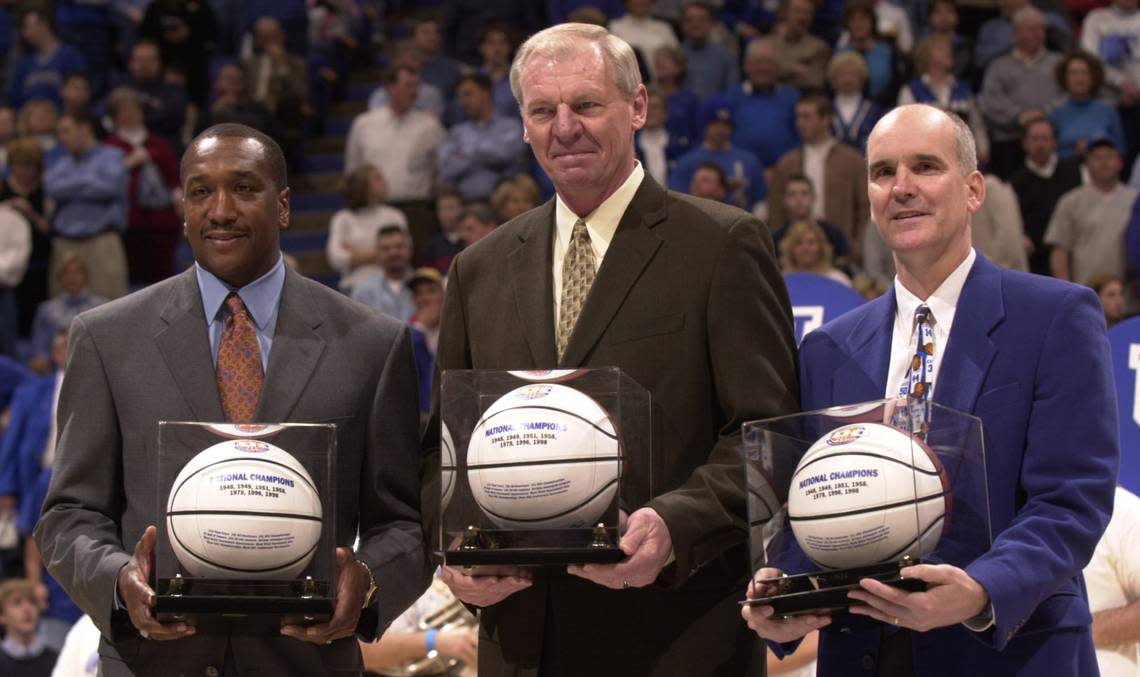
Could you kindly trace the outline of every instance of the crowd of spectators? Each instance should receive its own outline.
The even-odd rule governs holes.
[[[508,220],[552,197],[552,185],[531,156],[509,80],[513,50],[525,37],[553,21],[599,22],[634,46],[650,96],[645,124],[636,139],[638,157],[651,179],[676,190],[739,206],[766,219],[786,271],[819,274],[873,297],[891,284],[892,262],[868,215],[865,145],[873,124],[894,105],[923,101],[960,115],[973,131],[986,177],[987,203],[974,219],[975,246],[1000,265],[1086,283],[1099,291],[1111,324],[1140,309],[1134,275],[1140,262],[1140,169],[1140,11],[1135,0],[1009,0],[958,5],[954,0],[783,0],[763,3],[728,0],[553,0],[543,3],[496,0],[61,0],[0,3],[0,51],[6,54],[0,115],[0,367],[12,388],[0,389],[0,410],[51,411],[61,363],[54,350],[75,314],[175,273],[175,253],[181,234],[180,153],[196,132],[218,122],[240,122],[266,131],[283,145],[293,173],[305,171],[305,141],[326,132],[332,104],[348,97],[350,74],[383,66],[384,75],[347,131],[342,170],[343,206],[327,223],[327,261],[344,293],[410,324],[426,399],[447,273],[454,257]],[[16,442],[11,428],[0,446],[0,553],[4,552],[3,527],[36,499],[11,473],[50,470],[51,415]],[[51,638],[24,638],[20,619],[28,589],[14,585],[0,591],[0,623],[14,609],[9,634],[25,644],[22,660]],[[36,604],[44,604],[41,571],[28,571],[23,558],[0,555],[0,576],[26,575]]]

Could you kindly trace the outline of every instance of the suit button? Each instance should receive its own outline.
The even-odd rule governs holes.
[[[218,669],[214,666],[208,666],[205,671],[206,677],[218,677],[220,673]]]
[[[861,665],[863,669],[868,671],[872,670],[875,666],[875,659],[870,655],[864,655],[861,659]]]

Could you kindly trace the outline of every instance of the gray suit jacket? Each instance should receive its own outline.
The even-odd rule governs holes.
[[[157,524],[155,484],[158,420],[223,421],[203,309],[194,269],[77,317],[72,326],[69,356],[58,407],[59,435],[54,475],[35,536],[49,571],[92,618],[105,638],[100,647],[103,675],[200,675],[223,664],[230,637],[201,635],[173,642],[147,641],[138,636],[125,611],[113,610],[118,573],[147,525]],[[337,545],[351,547],[358,529],[361,541],[356,555],[371,567],[380,590],[378,609],[364,612],[384,628],[414,600],[430,581],[420,523],[417,388],[409,331],[401,324],[291,271],[286,274],[269,362],[256,420],[337,423]],[[240,673],[313,675],[362,669],[356,640],[350,637],[321,648],[282,636],[266,639],[233,636],[232,653]]]

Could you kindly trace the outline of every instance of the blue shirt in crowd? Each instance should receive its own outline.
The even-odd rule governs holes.
[[[1067,98],[1064,103],[1051,111],[1047,116],[1057,129],[1058,156],[1063,159],[1074,157],[1077,153],[1077,142],[1083,139],[1086,143],[1097,138],[1108,137],[1119,150],[1125,148],[1123,129],[1119,114],[1114,107],[1096,100],[1076,101]]]
[[[101,144],[97,144],[80,156],[67,152],[46,170],[43,183],[46,196],[54,200],[57,206],[52,225],[54,234],[68,238],[89,238],[111,230],[122,232],[126,228],[128,179],[124,155],[119,149]]]
[[[522,137],[522,127],[517,118],[508,118],[494,114],[489,121],[481,124],[469,121],[453,126],[438,151],[440,175],[443,181],[459,190],[465,200],[485,200],[490,196],[498,181],[524,171],[526,147]]]
[[[739,69],[736,56],[726,48],[714,43],[707,43],[702,47],[698,48],[687,42],[681,46],[687,60],[687,69],[683,87],[693,92],[703,99],[736,86],[740,80]]]
[[[749,81],[725,94],[726,102],[732,110],[734,125],[733,145],[753,153],[765,167],[772,167],[781,156],[799,145],[799,139],[795,124],[795,107],[799,97],[798,90],[781,84],[769,91],[756,91]]]
[[[702,163],[711,162],[721,167],[730,183],[738,183],[742,188],[748,203],[742,207],[749,210],[759,201],[763,200],[767,194],[767,187],[760,161],[754,154],[739,148],[730,148],[726,150],[712,150],[702,147],[698,147],[680,158],[669,176],[669,188],[678,192],[689,193],[690,184],[693,176]],[[731,194],[726,198],[726,202],[734,203]]]
[[[28,54],[22,59],[14,75],[8,91],[9,105],[18,108],[28,101],[34,99],[46,99],[51,101],[58,107],[63,104],[60,92],[65,76],[71,73],[78,72],[86,73],[87,65],[81,53],[75,48],[59,42],[56,50],[50,56],[42,57],[34,53]]]
[[[396,285],[390,284],[386,275],[381,274],[370,277],[353,287],[351,294],[351,298],[380,311],[405,323],[411,319],[415,312],[415,306],[412,293],[403,282]]]

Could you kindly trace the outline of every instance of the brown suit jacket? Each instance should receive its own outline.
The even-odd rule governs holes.
[[[552,273],[554,200],[511,221],[456,257],[450,272],[436,369],[535,369],[618,366],[652,393],[656,497],[649,503],[667,523],[677,558],[653,586],[615,592],[555,569],[536,572],[534,586],[482,611],[479,675],[698,675],[742,674],[756,643],[739,616],[738,606],[749,572],[744,546],[746,521],[739,429],[742,422],[798,410],[793,327],[787,294],[772,251],[771,238],[761,222],[737,208],[668,191],[646,176],[620,222],[560,364],[555,355]],[[427,467],[425,507],[438,504],[437,452]],[[428,428],[428,447],[438,447],[438,411]]]
[[[861,252],[863,233],[869,221],[870,210],[867,189],[866,161],[863,155],[846,144],[837,141],[828,153],[825,163],[825,183],[822,196],[816,186],[816,199],[824,201],[824,219],[839,227],[847,237],[857,260]],[[802,146],[783,155],[774,166],[768,194],[768,221],[774,230],[785,226],[788,218],[783,203],[783,195],[788,178],[795,174],[802,174],[804,170],[804,153]]]

